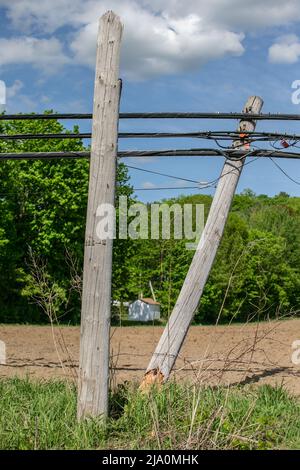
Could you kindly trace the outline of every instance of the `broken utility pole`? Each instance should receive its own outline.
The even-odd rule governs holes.
[[[215,258],[218,247],[220,243],[235,191],[246,157],[236,160],[226,159],[216,190],[205,227],[175,306],[150,362],[140,388],[145,390],[150,384],[166,382],[177,358],[199,302]],[[251,118],[250,114],[259,114],[263,105],[263,100],[255,96],[248,99],[243,111],[249,114],[249,119],[244,118],[240,122],[238,129],[241,135],[241,140],[234,142],[233,146],[241,150],[248,150],[249,145],[246,139],[247,132],[255,131],[256,123]]]
[[[92,139],[87,217],[86,228],[81,325],[78,407],[77,409],[78,419],[88,415],[93,416],[101,415],[105,418],[108,413],[109,352],[111,301],[112,246],[113,242],[112,238],[103,240],[96,235],[97,218],[97,210],[104,204],[114,205],[118,131],[120,89],[119,72],[120,50],[123,27],[118,16],[109,10],[100,20],[98,36],[94,96]]]

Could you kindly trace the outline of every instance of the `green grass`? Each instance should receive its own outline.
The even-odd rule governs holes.
[[[88,419],[78,425],[76,418],[76,389],[63,382],[56,381],[46,382],[36,382],[18,379],[2,379],[0,383],[0,449],[176,449],[249,449],[300,448],[300,401],[280,388],[265,386],[258,388],[235,387],[230,389],[222,388],[207,388],[171,383],[159,390],[154,389],[147,395],[139,394],[136,385],[121,386],[111,396],[111,416],[105,428],[98,419]]]

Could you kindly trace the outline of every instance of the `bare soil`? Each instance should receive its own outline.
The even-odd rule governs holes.
[[[300,340],[300,319],[294,319],[251,324],[237,324],[229,326],[195,326],[191,327],[180,356],[177,361],[175,371],[172,376],[177,380],[188,380],[211,385],[224,384],[282,384],[292,393],[300,395],[300,365],[293,364],[292,357],[293,352],[292,343],[296,340]],[[36,378],[66,378],[76,380],[78,366],[80,327],[65,327],[36,326],[0,325],[0,339],[6,343],[7,355],[6,365],[0,365],[0,377],[16,376]],[[164,328],[156,326],[112,327],[111,350],[111,379],[114,384],[126,381],[140,381]]]

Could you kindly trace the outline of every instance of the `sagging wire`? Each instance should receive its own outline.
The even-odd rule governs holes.
[[[208,182],[204,185],[200,186],[201,183],[199,183],[199,186],[177,187],[164,187],[142,188],[132,188],[136,191],[144,191],[144,190],[148,191],[155,190],[153,191],[160,190],[170,190],[191,189],[195,189],[202,190],[211,188],[215,188],[217,183],[225,176],[231,173],[237,169],[233,167],[233,169],[221,175],[217,178]],[[250,158],[252,153],[253,155],[253,151],[250,151],[247,155],[240,158],[228,158],[229,160],[238,161],[245,158],[250,156]],[[260,158],[256,157],[251,160],[247,162],[245,162],[244,166],[246,166],[253,163]]]
[[[269,158],[278,169],[290,180],[294,183],[300,186],[300,182],[296,180],[287,173],[271,156],[269,156]]]
[[[154,174],[166,177],[184,181],[195,183],[198,183],[198,181],[181,177],[176,176],[163,173],[151,170],[149,170],[133,166],[129,165],[126,164],[126,167],[129,168],[141,171],[148,173]]]

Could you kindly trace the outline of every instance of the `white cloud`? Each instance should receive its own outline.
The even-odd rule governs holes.
[[[38,31],[50,33],[67,24],[76,24],[76,17],[79,17],[84,8],[84,4],[89,3],[82,0],[50,0],[52,1],[43,0],[39,1],[35,0],[0,0],[0,7],[2,6],[6,8],[7,12],[6,16],[16,30],[25,32],[32,31]],[[80,20],[78,24],[83,24]]]
[[[9,87],[6,88],[7,93],[7,97],[10,98],[11,98],[17,95],[18,93],[24,86],[23,82],[20,80],[15,80],[13,84]]]
[[[269,62],[275,63],[292,64],[298,62],[300,55],[300,43],[299,38],[295,35],[286,35],[278,38],[277,42],[272,45],[269,49]]]
[[[16,37],[7,39],[5,38],[0,38],[0,67],[15,64],[30,64],[34,66],[39,67],[46,71],[50,72],[54,69],[69,62],[70,61],[63,52],[63,47],[59,40],[55,38],[45,39],[39,39],[32,37]]]
[[[130,12],[125,9],[121,17],[125,23],[124,40],[122,52],[122,64],[126,77],[132,79],[148,78],[152,76],[171,73],[176,73],[198,68],[209,60],[219,58],[226,54],[241,55],[244,49],[241,43],[244,35],[218,29],[208,29],[200,17],[192,14],[182,19],[174,19],[167,16],[152,16],[149,12],[139,9]],[[97,29],[97,22],[92,22],[81,28],[71,45],[75,60],[79,63],[94,66],[95,60],[95,49]]]
[[[227,28],[232,28],[239,31],[245,31],[273,26],[281,25],[300,20],[300,0],[263,0],[227,0],[154,0],[140,0],[141,4],[153,10],[167,11],[171,15],[175,17],[181,17],[191,13],[195,13],[204,18],[208,24],[218,25]]]
[[[151,182],[147,181],[146,181],[144,182],[143,182],[141,187],[144,189],[154,189],[158,186],[157,185]]]
[[[6,102],[6,85],[4,81],[0,80],[0,111],[1,113],[4,109]]]
[[[49,1],[23,0],[0,0],[0,6],[6,7],[7,16],[13,27],[27,34],[53,34],[63,26],[71,27],[73,32],[67,34],[70,60],[66,57],[59,42],[56,46],[56,60],[62,64],[70,62],[94,67],[97,29],[97,20],[107,9],[112,9],[119,14],[125,25],[122,56],[122,70],[126,77],[132,79],[149,78],[156,75],[179,73],[198,68],[207,62],[228,55],[241,55],[244,50],[242,42],[246,32],[278,26],[300,21],[300,0],[250,0],[184,0],[54,0]],[[281,50],[275,43],[269,60],[281,54]],[[290,61],[295,60],[295,48],[289,46]],[[54,36],[46,41],[57,41]],[[26,61],[37,66],[36,61]]]
[[[300,20],[300,0],[263,0],[250,0],[209,0],[94,0],[53,0],[49,1],[25,0],[0,0],[0,7],[5,6],[8,10],[8,17],[16,28],[37,28],[43,31],[52,32],[65,24],[74,25],[86,24],[95,20],[104,10],[113,9],[118,12],[142,10],[147,12],[153,17],[163,13],[167,14],[176,19],[195,14],[204,19],[207,23],[237,30],[245,30],[270,26],[281,25]]]
[[[223,27],[211,25],[204,16],[197,12],[190,11],[181,17],[168,12],[169,2],[163,3],[154,11],[138,0],[74,0],[54,0],[50,2],[30,0],[0,0],[0,5],[7,7],[7,15],[13,26],[19,30],[27,31],[53,33],[59,28],[66,25],[74,27],[74,33],[70,45],[73,63],[94,67],[95,59],[95,49],[98,19],[107,9],[114,9],[121,17],[125,25],[122,58],[122,69],[125,76],[132,79],[148,78],[156,75],[176,73],[198,68],[207,61],[221,57],[227,54],[238,55],[244,53],[242,44],[243,34],[231,31]],[[57,55],[57,60],[66,64],[66,58],[61,49]],[[159,12],[161,5],[163,11]],[[26,62],[25,58],[20,62]]]
[[[51,98],[50,97],[46,95],[42,95],[40,98],[40,102],[44,104],[46,104],[50,102],[51,102]]]

